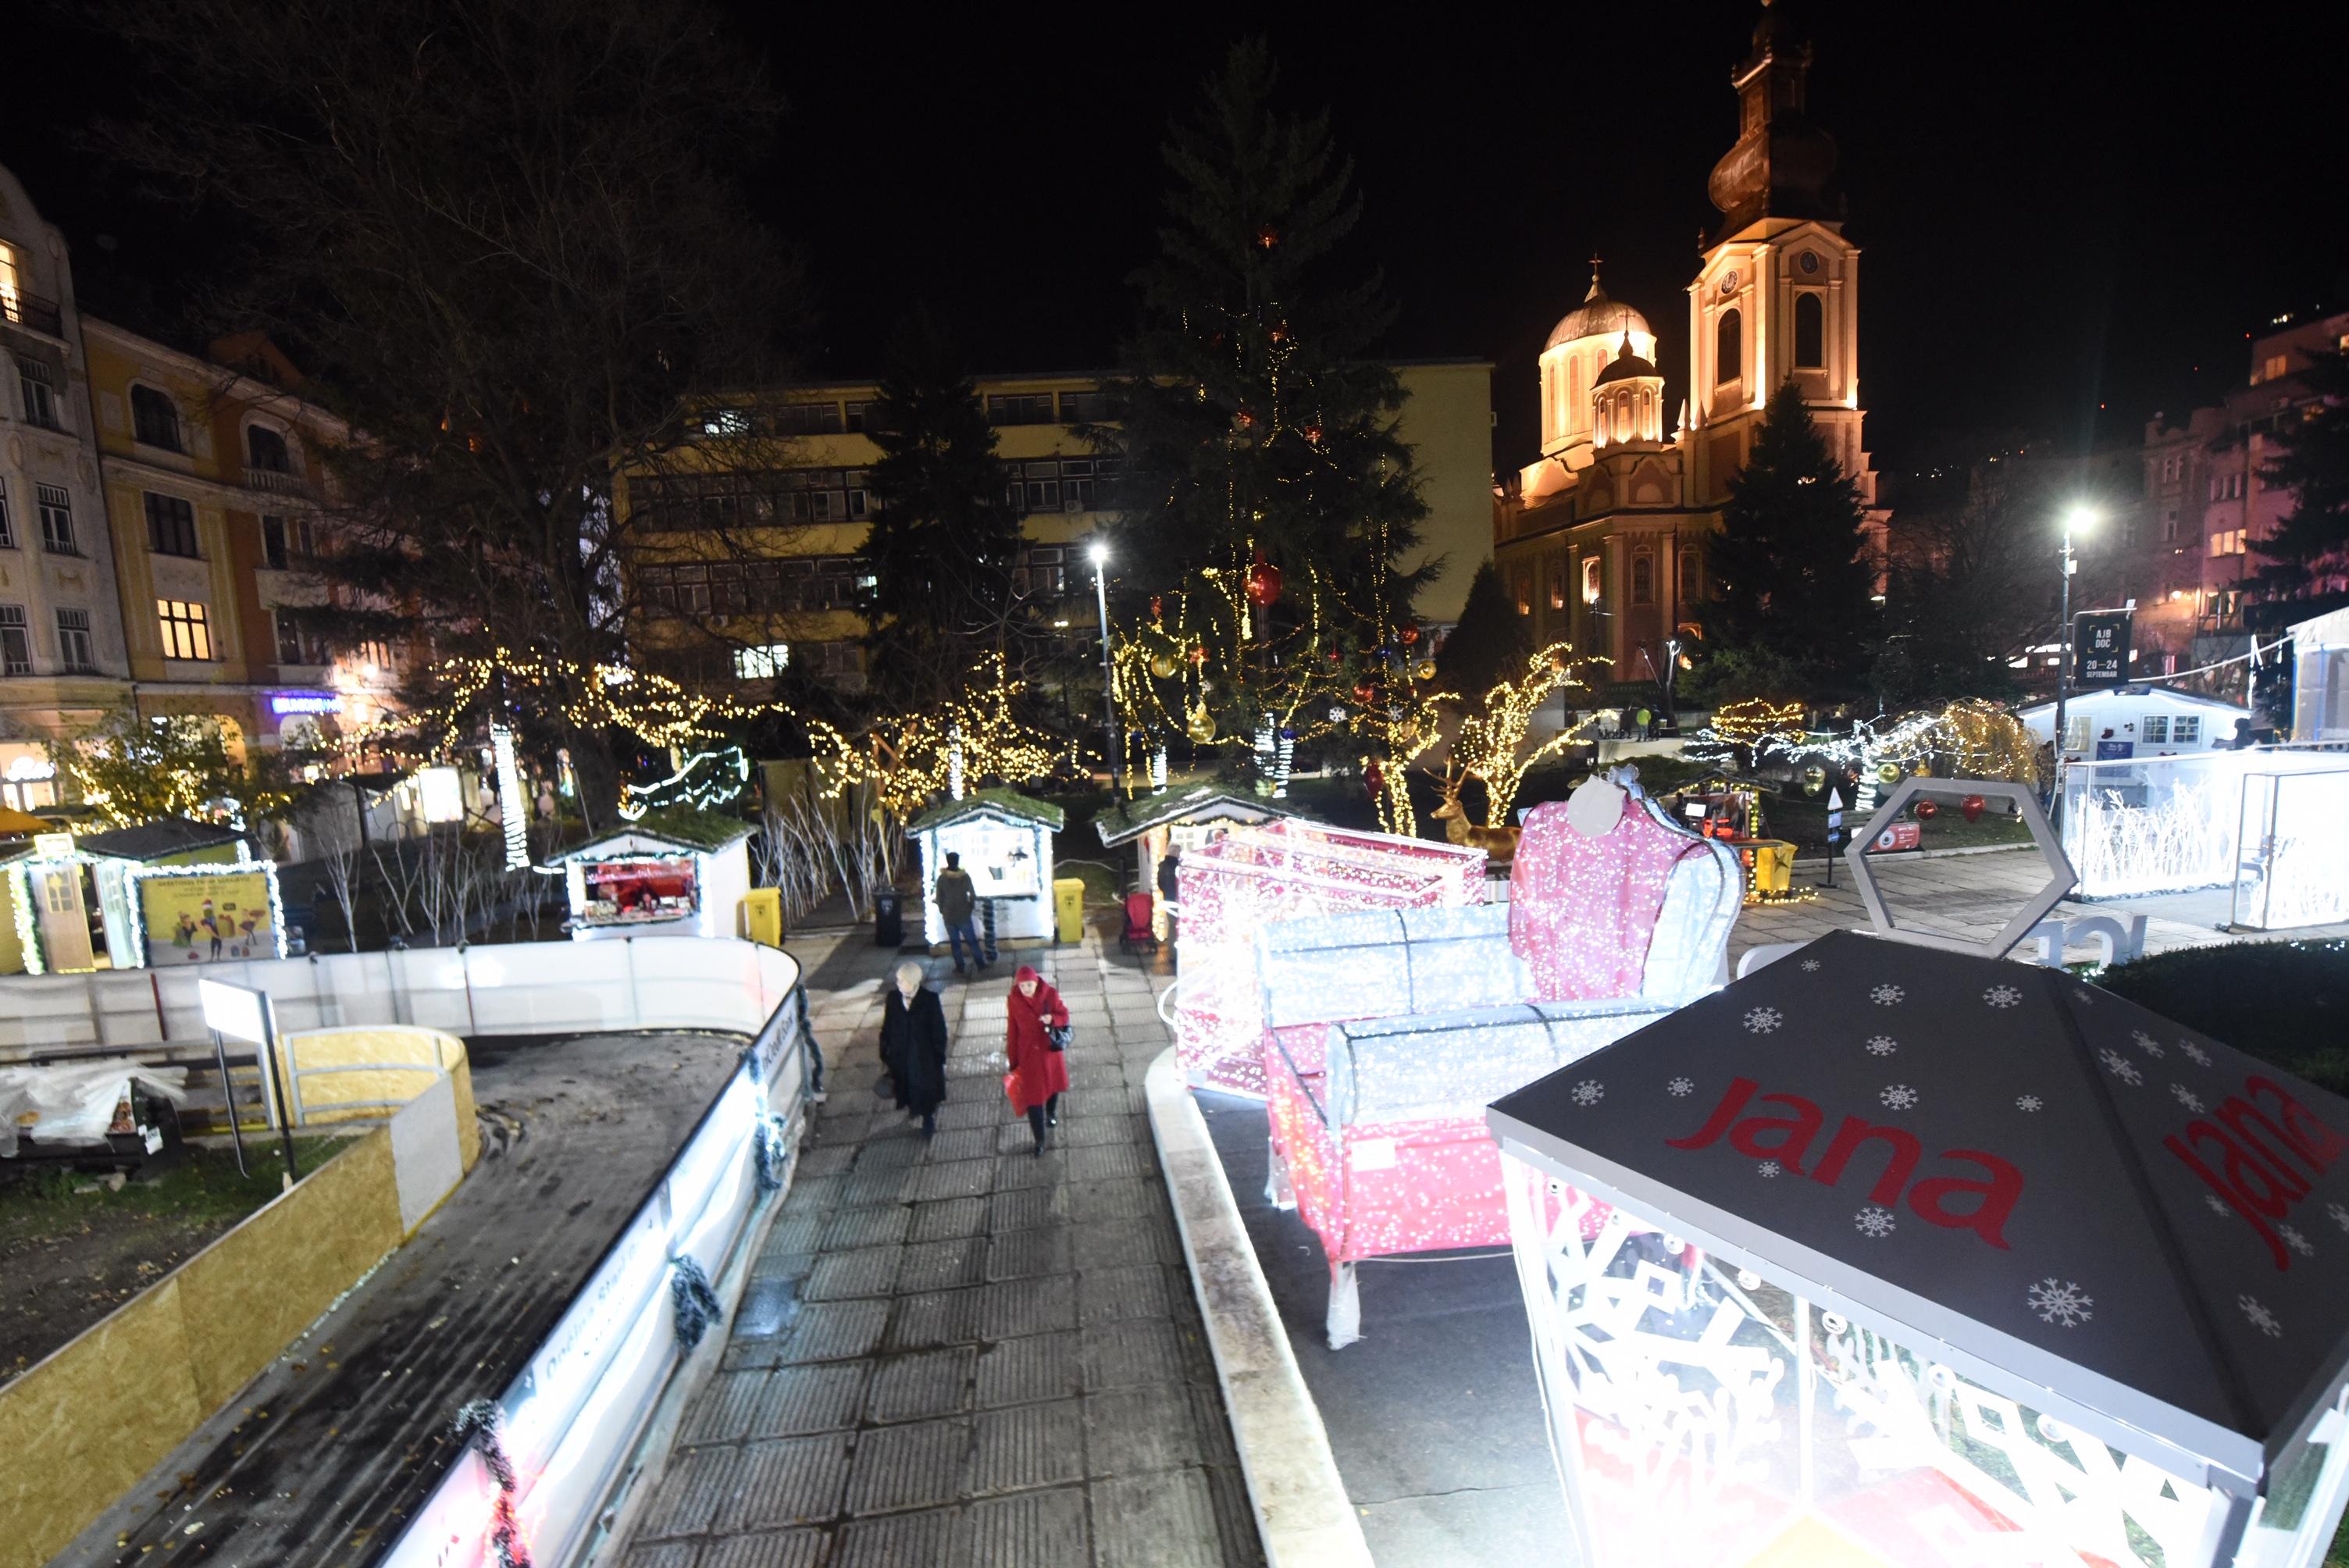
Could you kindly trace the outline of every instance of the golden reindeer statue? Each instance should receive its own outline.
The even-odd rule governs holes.
[[[1433,819],[1444,821],[1447,839],[1453,844],[1482,849],[1495,861],[1513,861],[1520,830],[1515,826],[1478,827],[1470,824],[1459,796],[1469,773],[1447,758],[1440,779],[1443,789],[1443,801],[1430,812]]]

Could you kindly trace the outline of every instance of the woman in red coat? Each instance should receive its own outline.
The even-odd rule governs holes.
[[[1032,966],[1021,965],[1008,1001],[1007,1056],[1009,1070],[1005,1084],[1016,1114],[1024,1112],[1035,1138],[1033,1153],[1040,1157],[1048,1140],[1047,1127],[1057,1125],[1057,1099],[1070,1083],[1063,1052],[1055,1048],[1047,1033],[1047,1026],[1067,1028],[1071,1016],[1058,993],[1043,981]]]

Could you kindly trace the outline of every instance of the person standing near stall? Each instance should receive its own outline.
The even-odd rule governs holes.
[[[1007,1057],[1009,1069],[1003,1081],[1016,1114],[1025,1114],[1034,1137],[1033,1155],[1040,1157],[1049,1142],[1049,1129],[1057,1125],[1057,1100],[1070,1087],[1063,1047],[1071,1018],[1063,1000],[1032,966],[1021,965],[1008,1000]]]
[[[966,975],[965,952],[968,945],[969,966],[983,975],[988,965],[974,923],[977,897],[974,881],[960,866],[960,855],[955,851],[945,855],[946,865],[935,880],[933,893],[935,904],[947,934],[957,975]]]
[[[900,964],[895,973],[895,985],[887,995],[881,1030],[880,1055],[893,1079],[896,1106],[921,1119],[924,1139],[935,1134],[936,1109],[946,1097],[948,1031],[938,995],[923,985],[923,966],[910,960]]]

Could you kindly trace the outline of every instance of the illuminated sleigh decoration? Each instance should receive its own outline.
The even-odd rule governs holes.
[[[1261,1099],[1266,1093],[1259,1048],[1264,1026],[1252,947],[1257,934],[1275,922],[1355,910],[1448,907],[1481,904],[1485,895],[1485,857],[1482,851],[1383,834],[1346,830],[1291,819],[1236,829],[1181,858],[1178,981],[1172,1016],[1178,1060],[1192,1086]]]
[[[1495,1104],[1511,1227],[1557,1457],[1584,1564],[1669,1568],[1802,1562],[1951,1568],[1979,1564],[2312,1566],[2324,1557],[2349,1484],[2349,1103],[2056,971],[1850,933],[1827,937]]]
[[[1743,900],[1742,872],[1732,849],[1686,832],[1635,789],[1602,780],[1571,803],[1536,807],[1526,820],[1508,905],[1368,912],[1279,923],[1258,935],[1257,967],[1263,995],[1259,1044],[1270,1137],[1268,1199],[1297,1211],[1319,1239],[1332,1274],[1326,1327],[1332,1349],[1361,1337],[1357,1262],[1413,1252],[1506,1244],[1510,1234],[1498,1157],[1483,1112],[1489,1101],[1641,1027],[1712,987],[1722,972],[1728,936]]]

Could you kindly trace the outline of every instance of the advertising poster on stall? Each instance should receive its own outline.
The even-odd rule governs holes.
[[[138,880],[139,907],[150,966],[278,957],[278,934],[271,922],[271,903],[266,873],[261,870],[244,869],[189,875],[151,875]]]

